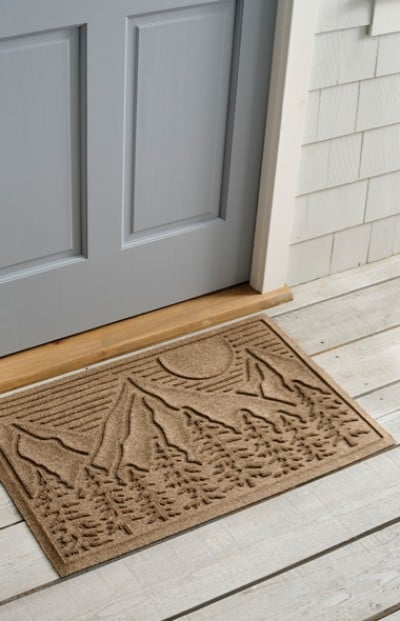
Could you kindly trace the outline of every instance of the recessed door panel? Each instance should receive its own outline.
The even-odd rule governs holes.
[[[140,18],[131,18],[128,25],[127,92],[128,102],[127,111],[126,192],[125,196],[128,239],[132,234],[170,224],[177,225],[218,216],[220,212],[221,191],[235,20],[235,1],[229,0],[217,4],[153,14]]]
[[[0,122],[0,276],[9,277],[29,268],[56,262],[67,257],[80,255],[82,251],[82,229],[83,207],[81,199],[81,149],[80,132],[81,118],[80,31],[78,27],[49,31],[0,40],[0,73],[1,95]]]

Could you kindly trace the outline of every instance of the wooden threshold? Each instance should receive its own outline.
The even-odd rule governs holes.
[[[28,384],[46,379],[98,362],[193,332],[292,300],[291,290],[286,286],[266,294],[260,294],[246,284],[237,286],[173,305],[72,336],[0,358],[0,392],[11,390]]]

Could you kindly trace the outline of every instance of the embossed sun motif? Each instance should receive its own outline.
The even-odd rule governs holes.
[[[352,450],[366,445],[380,437],[376,429],[334,389],[273,330],[261,320],[255,321],[173,347],[160,348],[156,353],[117,362],[65,382],[57,382],[58,407],[52,403],[52,388],[22,398],[22,408],[18,409],[19,399],[5,401],[0,412],[0,459],[23,491],[23,498],[35,520],[32,527],[49,540],[59,559],[57,569],[69,574],[74,562],[80,567],[114,556],[116,548],[121,552],[207,519],[292,486],[292,481],[307,480],[307,471],[338,458],[351,461]]]

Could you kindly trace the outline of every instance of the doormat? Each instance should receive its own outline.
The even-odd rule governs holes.
[[[117,556],[291,488],[394,444],[392,438],[381,428],[268,319],[257,317],[137,354],[133,354],[0,399],[0,478],[58,573],[63,576]]]

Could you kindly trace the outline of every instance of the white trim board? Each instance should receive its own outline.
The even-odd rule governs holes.
[[[257,291],[264,292],[276,289],[284,285],[287,277],[290,242],[294,212],[294,203],[305,121],[308,86],[311,70],[314,39],[317,23],[319,0],[278,0],[271,78],[260,185],[258,208],[250,283]]]

